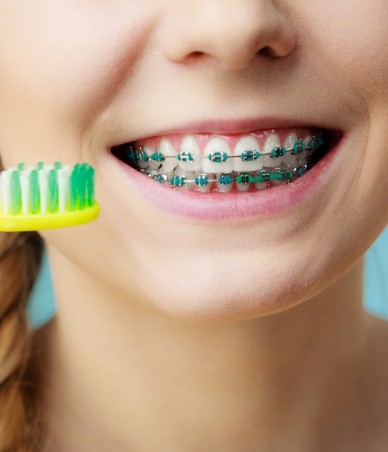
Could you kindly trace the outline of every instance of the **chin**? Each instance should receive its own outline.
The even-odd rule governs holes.
[[[272,273],[272,277],[265,276],[259,269],[248,273],[231,268],[209,273],[201,273],[200,284],[195,280],[191,280],[175,277],[175,284],[160,282],[145,289],[144,298],[158,310],[169,316],[183,321],[204,323],[215,322],[227,322],[257,318],[281,312],[291,308],[310,297],[315,290],[311,287],[298,281],[295,275],[280,278],[280,270],[277,274]]]

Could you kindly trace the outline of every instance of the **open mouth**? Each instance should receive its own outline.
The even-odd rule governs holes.
[[[172,188],[203,192],[249,192],[268,189],[281,184],[288,184],[301,177],[314,167],[338,142],[342,136],[341,132],[315,128],[297,128],[293,129],[262,130],[243,135],[239,134],[228,135],[208,134],[177,135],[165,137],[156,137],[130,142],[115,146],[111,150],[112,154],[126,164],[158,183],[166,184]]]

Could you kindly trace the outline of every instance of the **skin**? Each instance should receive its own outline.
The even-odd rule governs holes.
[[[87,160],[96,167],[97,196],[103,209],[99,221],[79,228],[41,233],[48,244],[60,314],[44,333],[47,345],[41,406],[49,424],[52,450],[59,451],[233,451],[380,451],[388,437],[382,421],[388,417],[386,324],[366,314],[362,308],[362,256],[388,221],[387,181],[388,32],[384,19],[388,13],[385,1],[331,0],[318,4],[304,0],[99,1],[27,0],[1,0],[0,7],[0,148],[5,167],[21,162]],[[287,214],[212,224],[166,214],[147,203],[118,171],[107,149],[112,145],[160,134],[165,130],[197,121],[265,117],[289,118],[343,131],[346,138],[323,191]]]

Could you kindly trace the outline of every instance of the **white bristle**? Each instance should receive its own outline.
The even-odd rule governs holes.
[[[62,169],[63,169],[66,176],[67,180],[69,180],[71,175],[72,169],[73,168],[69,165],[63,165]]]
[[[67,202],[68,196],[68,178],[66,172],[64,168],[62,168],[57,171],[58,180],[59,206],[59,210],[61,213],[66,211]]]
[[[40,194],[40,212],[43,214],[47,213],[48,193],[48,185],[46,168],[42,168],[38,173],[39,186]]]
[[[2,203],[3,213],[7,216],[10,212],[10,172],[9,170],[5,170],[2,174]]]
[[[44,165],[39,162],[36,166],[32,166],[25,168],[23,164],[19,164],[17,168],[11,168],[0,172],[0,217],[11,215],[21,215],[29,217],[32,214],[46,214],[65,213],[70,210],[84,209],[88,202],[83,202],[84,193],[80,194],[80,189],[86,192],[89,181],[90,173],[88,166],[82,165],[77,165],[74,167],[70,165],[65,165],[61,166],[58,162],[53,165]],[[74,180],[76,179],[72,188],[74,196],[70,207],[71,177],[75,170]],[[58,201],[54,198],[58,189]],[[50,185],[55,192],[50,194]],[[52,174],[55,170],[56,175]],[[86,179],[78,179],[84,177]]]
[[[62,169],[64,173],[65,181],[65,188],[66,204],[68,203],[70,195],[70,179],[73,168],[69,165],[63,165]]]

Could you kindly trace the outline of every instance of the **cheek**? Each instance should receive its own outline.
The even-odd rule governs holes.
[[[59,147],[70,139],[73,145],[90,126],[115,94],[128,74],[146,38],[149,25],[143,18],[140,11],[131,11],[130,6],[125,9],[127,21],[118,22],[119,15],[115,8],[89,4],[77,7],[73,2],[45,1],[29,3],[20,9],[9,0],[4,0],[0,6],[0,109],[0,146],[2,150],[11,149],[25,149],[28,136],[28,146],[38,146],[44,148],[51,146]]]
[[[382,96],[387,100],[388,74],[388,28],[386,24],[386,18],[388,18],[388,5],[386,1],[377,0],[366,2],[362,0],[331,0],[320,5],[310,3],[308,14],[315,19],[306,22],[309,28],[308,37],[312,37],[315,54],[322,56],[323,71],[342,81],[347,88],[364,97],[365,103],[380,101]],[[307,41],[305,45],[310,45]],[[331,2],[332,6],[328,7]]]

